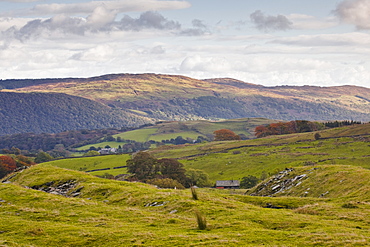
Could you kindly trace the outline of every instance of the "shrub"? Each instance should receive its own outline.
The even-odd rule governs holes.
[[[192,198],[195,200],[198,200],[198,195],[196,189],[193,187],[191,187]]]
[[[212,185],[209,179],[208,174],[207,175],[204,171],[196,169],[188,169],[185,174],[187,178],[187,182],[186,186],[188,187],[192,186],[203,187],[211,187]]]
[[[258,184],[259,179],[257,177],[250,175],[246,176],[248,177],[243,177],[240,183],[240,187],[243,188],[248,189],[253,187]]]
[[[197,210],[195,210],[196,219],[197,219],[198,228],[199,230],[203,230],[207,229],[207,225],[206,218]]]

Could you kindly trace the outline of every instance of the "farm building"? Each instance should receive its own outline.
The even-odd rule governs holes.
[[[220,180],[216,181],[216,188],[221,189],[239,189],[240,187],[240,181],[238,180]]]

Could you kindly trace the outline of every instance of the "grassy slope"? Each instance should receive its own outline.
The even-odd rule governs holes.
[[[156,157],[168,157],[180,159],[186,168],[192,168],[201,169],[208,173],[213,181],[223,179],[239,179],[244,176],[251,175],[259,176],[264,172],[273,174],[288,167],[293,167],[302,166],[310,162],[316,163],[317,165],[336,164],[360,166],[366,168],[370,168],[369,143],[370,124],[332,129],[320,132],[323,137],[333,137],[329,139],[314,140],[314,133],[308,133],[280,136],[275,136],[254,140],[240,141],[214,142],[195,145],[169,146],[162,147],[151,151]],[[340,137],[350,135],[358,135],[363,134],[366,136],[358,137]],[[236,150],[240,154],[233,154]]]
[[[304,176],[303,178],[298,180],[286,189],[273,195],[276,196],[308,197],[324,198],[345,198],[354,201],[358,200],[359,201],[364,200],[369,201],[370,197],[370,171],[361,167],[338,165],[323,165],[319,166],[309,166],[296,168],[287,175],[280,179],[280,182],[287,181],[288,179],[292,179],[298,176]],[[261,188],[266,184],[266,180],[258,186],[248,191],[248,194],[256,194],[262,196],[269,196],[274,193],[274,192],[269,189],[262,190]],[[275,181],[280,174],[274,176]]]
[[[198,190],[200,201],[193,201],[189,190],[160,190],[148,185],[100,179],[83,173],[57,168],[43,164],[24,171],[12,179],[13,184],[0,184],[1,214],[0,228],[1,236],[0,244],[7,246],[179,246],[340,246],[366,246],[370,240],[369,227],[370,211],[369,198],[363,196],[355,208],[342,207],[350,202],[345,199],[330,200],[326,199],[302,198],[262,198],[229,194],[224,191],[202,189]],[[71,179],[79,181],[78,187],[84,186],[79,197],[69,198],[24,188],[19,186],[29,186],[40,185],[50,182],[66,181]],[[196,208],[206,216],[209,228],[205,231],[197,230],[194,214]],[[276,205],[288,205],[290,209],[272,209],[262,208],[267,202]],[[166,201],[165,205],[157,207],[144,207],[149,203]]]
[[[207,173],[212,181],[232,179],[240,179],[245,176],[252,175],[259,177],[264,173],[271,175],[286,168],[293,167],[298,167],[313,163],[317,165],[331,165],[336,164],[358,166],[365,168],[370,168],[369,143],[370,124],[360,125],[326,130],[319,132],[323,138],[332,137],[327,139],[314,140],[314,133],[305,133],[271,137],[251,140],[240,141],[211,142],[194,145],[163,146],[149,151],[154,155],[159,158],[165,157],[178,159],[184,164],[186,169],[192,168],[197,169],[201,169]],[[103,167],[121,166],[123,160],[119,161],[110,161],[107,157],[121,157],[119,156],[106,156],[94,158],[102,160]],[[96,172],[92,174],[100,175],[106,172],[116,175],[121,172],[126,174],[126,170],[109,170],[111,171]],[[83,163],[79,163],[74,166],[76,170],[83,169]],[[69,162],[73,163],[79,159],[73,159],[70,161],[56,161],[62,163]],[[360,135],[364,136],[357,137],[352,135]]]

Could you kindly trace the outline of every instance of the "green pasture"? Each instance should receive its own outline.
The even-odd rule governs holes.
[[[140,183],[130,183],[98,178],[82,172],[67,170],[44,164],[40,164],[26,170],[10,179],[10,184],[0,183],[1,213],[0,229],[1,233],[0,245],[5,246],[367,246],[370,241],[370,214],[369,193],[357,193],[355,201],[348,197],[340,197],[340,190],[367,191],[369,187],[368,171],[363,173],[360,167],[346,175],[354,184],[346,183],[341,187],[330,187],[338,191],[337,197],[328,199],[313,197],[252,197],[233,191],[210,189],[197,189],[199,200],[193,200],[190,190],[157,189],[152,186]],[[66,181],[74,181],[81,192],[78,196],[70,198],[29,189],[34,186],[55,186]],[[199,230],[194,211],[199,211],[207,221],[207,230]],[[320,178],[328,178],[342,169],[330,170],[331,165],[325,177],[326,168],[320,171]],[[281,206],[281,209],[265,208],[267,204]],[[355,179],[357,173],[365,174]]]
[[[254,135],[253,132],[256,126],[276,122],[276,120],[272,120],[261,118],[243,118],[241,119],[237,119],[218,121],[200,121],[202,120],[181,122],[173,121],[165,121],[150,127],[129,131],[114,135],[115,138],[119,137],[125,140],[133,140],[139,142],[145,142],[151,140],[159,142],[166,140],[174,139],[181,135],[184,139],[189,138],[196,140],[200,136],[207,137],[213,136],[214,131],[222,129],[229,129],[233,131],[237,134],[243,134],[247,136],[247,138],[253,139]],[[77,148],[77,150],[87,150],[93,146],[97,148],[99,147],[103,148],[108,145],[112,147],[117,147],[125,143],[119,142],[102,142],[87,145]]]
[[[144,142],[149,141],[151,136],[156,133],[157,133],[158,128],[153,127],[151,128],[146,128],[134,130],[130,131],[115,135],[112,137],[118,138],[116,137],[121,137],[122,139],[129,140],[134,140],[138,142]]]
[[[108,155],[100,156],[86,157],[66,159],[56,160],[45,163],[45,164],[49,164],[53,166],[72,170],[81,171],[88,171],[98,169],[107,168],[111,168],[109,170],[90,172],[90,174],[95,175],[102,175],[106,173],[113,175],[123,174],[127,173],[126,168],[112,169],[115,167],[126,166],[126,161],[132,157],[128,154],[123,154],[119,155]]]
[[[347,142],[345,138],[339,138],[335,140],[329,140],[295,143],[287,144],[279,146],[262,146],[235,148],[222,152],[212,153],[184,159],[179,157],[186,156],[187,152],[176,152],[177,156],[187,169],[189,168],[200,169],[208,173],[211,179],[214,180],[240,179],[245,176],[252,175],[259,177],[263,173],[272,174],[279,170],[282,170],[286,168],[302,166],[313,164],[320,165],[335,164],[359,166],[370,169],[370,148],[367,142]]]
[[[89,150],[91,146],[92,147],[99,148],[99,147],[101,148],[105,148],[107,145],[111,147],[112,148],[118,148],[120,144],[121,146],[125,144],[124,142],[99,142],[101,143],[89,144],[75,149],[82,151],[83,150]]]
[[[200,169],[208,173],[212,181],[232,179],[240,179],[245,176],[252,175],[259,177],[263,173],[272,174],[289,167],[296,167],[310,165],[323,165],[334,164],[358,166],[365,168],[370,169],[370,124],[347,128],[347,127],[334,129],[320,132],[322,136],[332,138],[315,140],[314,133],[309,133],[295,134],[242,141],[211,142],[194,145],[166,146],[151,150],[152,154],[159,158],[165,157],[178,159],[184,164],[186,168]],[[340,137],[348,135],[350,137]],[[355,136],[361,134],[363,136]]]
[[[191,131],[187,131],[185,132],[172,133],[164,134],[160,134],[152,135],[148,138],[151,140],[155,140],[154,141],[160,142],[163,140],[168,140],[175,139],[179,136],[183,137],[184,139],[189,138],[196,140],[198,137],[199,136],[204,136],[196,132]]]

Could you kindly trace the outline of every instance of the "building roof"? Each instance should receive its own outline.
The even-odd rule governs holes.
[[[216,187],[239,187],[240,185],[240,181],[238,180],[219,180],[217,181],[216,182]]]

